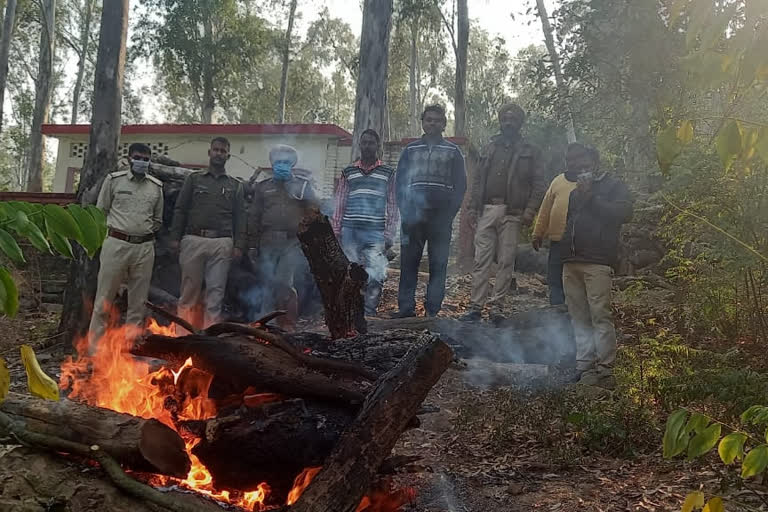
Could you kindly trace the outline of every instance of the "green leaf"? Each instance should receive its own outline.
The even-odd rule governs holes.
[[[58,205],[52,204],[47,204],[44,208],[44,213],[48,228],[54,232],[68,239],[72,239],[84,244],[83,235],[77,223],[67,210]]]
[[[716,148],[722,164],[726,170],[729,170],[733,162],[741,152],[742,148],[742,137],[740,125],[737,121],[730,120],[719,132],[715,140]]]
[[[687,442],[687,437],[684,431],[685,422],[687,415],[687,411],[681,409],[670,415],[667,421],[665,432],[663,439],[663,454],[664,458],[671,458],[681,453],[686,448]]]
[[[690,144],[692,142],[694,134],[694,128],[692,122],[689,120],[684,120],[681,124],[677,131],[676,135],[679,142],[684,145]]]
[[[718,448],[718,453],[722,461],[727,465],[732,463],[738,458],[742,458],[744,454],[743,451],[747,437],[745,434],[736,432],[724,437],[721,441]]]
[[[688,446],[688,452],[687,456],[688,460],[692,460],[710,451],[717,443],[720,438],[721,430],[721,424],[715,423],[693,437]]]
[[[718,497],[713,497],[705,506],[702,512],[723,512],[725,511],[723,502],[722,498]]]
[[[106,222],[106,217],[101,209],[93,205],[87,205],[86,209],[93,218],[99,230],[99,234],[100,244],[102,244],[107,235],[108,228]]]
[[[1,405],[8,393],[10,385],[10,375],[8,370],[4,359],[0,357],[0,403]]]
[[[54,231],[46,219],[46,230],[52,246],[62,255],[70,259],[74,259],[74,256],[71,245],[68,239]]]
[[[24,236],[30,241],[35,248],[42,252],[50,253],[51,251],[49,243],[38,226],[34,223],[30,222],[21,233]]]
[[[89,257],[93,257],[96,251],[100,246],[103,240],[99,238],[99,229],[91,214],[79,205],[74,204],[68,206],[67,209],[77,223],[82,234],[82,238],[81,245],[85,248],[88,253]]]
[[[698,434],[704,431],[710,422],[709,418],[699,413],[695,413],[691,415],[691,416],[684,429],[685,433],[689,433],[694,432]]]
[[[15,316],[18,310],[18,291],[14,281],[7,269],[0,267],[0,285],[4,290],[4,295],[2,303],[0,303],[0,308],[2,308],[2,312],[9,316]]]
[[[742,423],[747,423],[755,425],[759,424],[764,423],[768,420],[768,408],[764,406],[758,405],[752,406],[743,413],[742,412],[741,419]]]
[[[667,173],[672,163],[682,150],[682,148],[678,141],[677,129],[674,125],[670,125],[666,129],[658,131],[657,138],[657,157],[659,166],[663,174]]]
[[[16,240],[6,231],[0,228],[0,248],[10,259],[16,263],[24,263],[25,261],[23,254]]]
[[[744,459],[742,466],[742,478],[748,478],[762,473],[768,465],[768,445],[762,444],[749,451]]]
[[[705,500],[704,494],[700,492],[692,492],[687,495],[681,510],[681,512],[691,512],[704,506]]]

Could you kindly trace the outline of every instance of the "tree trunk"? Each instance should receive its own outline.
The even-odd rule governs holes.
[[[366,129],[372,128],[380,134],[384,134],[386,109],[386,97],[388,70],[388,59],[390,32],[392,20],[393,0],[365,0],[364,5],[360,49],[360,61],[356,93],[352,156],[353,160],[359,156],[359,138],[362,132]]]
[[[567,118],[566,124],[568,143],[576,142],[575,129],[572,112],[570,106],[568,87],[563,78],[560,63],[559,56],[554,42],[553,31],[549,19],[547,10],[543,0],[536,0],[538,14],[540,18],[545,39],[546,46],[552,62],[557,88],[565,109]]]
[[[280,88],[278,122],[285,123],[286,100],[287,92],[288,71],[290,58],[291,39],[297,5],[297,0],[291,0],[287,29],[286,28],[282,59],[282,67]]]
[[[0,410],[22,425],[28,431],[44,434],[87,445],[97,445],[123,465],[132,470],[156,473],[186,478],[191,466],[183,440],[174,430],[154,419],[144,419],[102,408],[93,407],[63,399],[57,402],[43,400],[29,396],[11,393],[0,406]]]
[[[42,171],[45,145],[41,129],[43,124],[48,121],[53,75],[53,61],[55,46],[55,25],[54,21],[55,13],[55,0],[42,0],[40,9],[41,23],[39,69],[36,84],[35,104],[29,142],[30,150],[30,156],[27,186],[27,192],[42,192]]]
[[[7,81],[9,56],[10,46],[13,34],[16,8],[17,4],[17,0],[7,0],[2,34],[0,40],[0,133],[2,132],[3,120],[3,113],[4,97]]]
[[[455,92],[455,118],[454,135],[458,137],[462,137],[466,136],[466,95],[469,27],[468,0],[457,0],[457,32]]]
[[[116,168],[118,159],[118,145],[121,123],[122,92],[125,64],[129,0],[112,0],[104,3],[102,13],[99,43],[94,81],[93,109],[88,152],[81,174],[77,194],[77,202],[83,205],[96,203],[101,184],[105,176]],[[80,247],[76,246],[76,258],[70,267],[70,273],[59,330],[67,333],[72,337],[84,334],[87,329],[95,295],[98,259],[90,260]]]
[[[214,88],[214,64],[212,61],[213,57],[209,51],[204,57],[204,65],[202,81],[203,81],[203,91],[201,110],[202,115],[201,122],[205,124],[211,124],[213,112],[215,107]],[[205,46],[211,50],[214,44],[213,39],[213,29],[210,17],[206,17],[203,22],[204,26],[204,38],[209,43]]]
[[[341,247],[326,216],[316,209],[306,214],[299,225],[298,238],[322,297],[324,307],[326,324],[333,339],[349,337],[356,332],[366,333],[366,322],[364,316],[364,301],[362,291],[366,284],[368,276],[363,267],[348,260]]]
[[[342,436],[320,471],[290,510],[294,512],[355,512],[365,492],[369,489],[374,476],[398,439],[418,410],[422,402],[452,361],[452,350],[437,338],[429,334],[421,334],[417,343],[397,366],[379,381],[374,391],[369,394],[359,414]]]
[[[419,108],[418,101],[419,95],[417,89],[418,44],[418,40],[419,18],[415,15],[411,21],[411,42],[410,55],[409,78],[409,103],[408,136],[417,136],[419,132],[419,125],[418,121],[419,115]]]
[[[85,0],[85,15],[82,24],[80,38],[80,51],[77,74],[73,92],[72,103],[71,124],[77,124],[78,120],[79,103],[87,58],[90,35],[90,27],[94,0]]]

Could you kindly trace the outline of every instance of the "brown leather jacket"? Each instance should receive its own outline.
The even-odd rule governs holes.
[[[507,185],[505,195],[508,215],[521,215],[528,209],[533,215],[539,207],[547,186],[545,174],[544,161],[542,154],[538,147],[520,138],[514,143],[517,147],[511,159],[502,163],[509,171],[507,175]],[[481,151],[480,160],[475,170],[472,174],[472,182],[469,209],[482,214],[483,206],[486,202],[485,192],[488,176],[492,169],[494,152],[503,142],[500,134],[492,138],[490,143]]]

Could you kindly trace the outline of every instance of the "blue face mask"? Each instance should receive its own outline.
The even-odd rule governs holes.
[[[276,181],[283,181],[281,182],[289,181],[292,177],[292,163],[285,161],[277,161],[272,165],[273,173],[273,179]]]

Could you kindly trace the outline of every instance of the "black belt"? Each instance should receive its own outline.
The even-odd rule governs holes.
[[[188,235],[198,236],[208,238],[232,238],[232,233],[229,231],[223,231],[208,229],[201,229],[199,230],[189,230],[185,233]]]
[[[133,235],[127,234],[117,230],[110,228],[108,231],[108,235],[113,238],[124,241],[129,243],[138,244],[154,240],[156,234],[152,233],[143,235]]]

